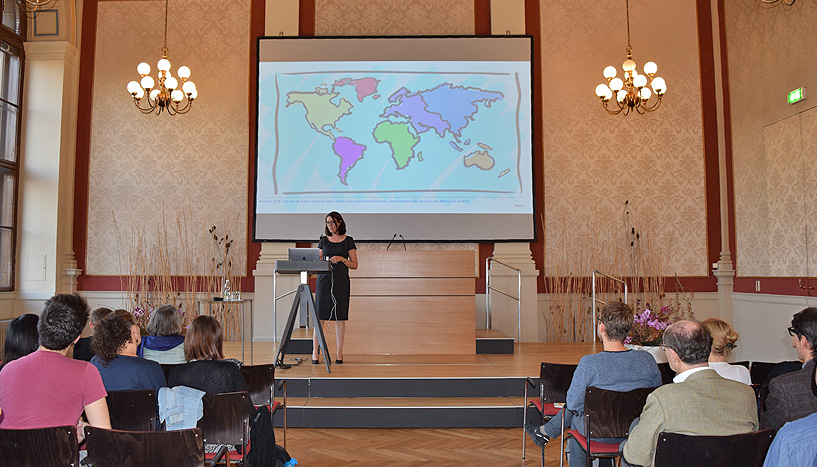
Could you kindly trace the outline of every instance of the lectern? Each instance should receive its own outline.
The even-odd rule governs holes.
[[[308,274],[322,274],[331,273],[331,263],[327,261],[291,261],[277,260],[275,271],[280,274],[300,274],[300,283],[296,292],[279,346],[276,359],[275,366],[288,369],[290,365],[283,364],[286,348],[290,342],[296,316],[301,302],[305,303],[318,335],[319,346],[324,355],[327,372],[330,372],[331,359],[328,352],[324,335],[317,313],[315,302],[308,281]]]

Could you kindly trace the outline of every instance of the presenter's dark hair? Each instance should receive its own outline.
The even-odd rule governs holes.
[[[706,328],[699,323],[694,321],[679,321],[669,326],[665,331],[663,337],[663,345],[675,351],[681,361],[688,365],[693,365],[707,362],[711,351],[712,343],[712,338]]]
[[[605,305],[601,310],[599,319],[605,326],[605,332],[610,340],[622,343],[632,328],[634,318],[632,309],[627,304],[620,302],[612,302]]]
[[[137,322],[133,315],[127,311],[119,309],[113,312],[99,322],[95,326],[95,332],[91,342],[91,347],[92,353],[100,358],[105,366],[110,362],[115,359],[125,346],[132,338],[131,330],[133,326],[137,326]]]
[[[89,308],[85,299],[75,292],[74,294],[58,294],[46,301],[45,307],[39,319],[38,328],[40,340],[40,345],[50,350],[60,350],[67,349],[81,333],[88,321],[89,315]]]
[[[223,335],[221,326],[215,318],[206,315],[202,315],[194,319],[189,326],[185,336],[184,347],[184,351],[185,357],[188,362],[194,360],[223,360]]]
[[[175,306],[170,304],[166,304],[156,308],[150,315],[147,326],[147,330],[150,335],[157,336],[173,336],[181,334],[182,328],[180,316]]]
[[[337,211],[332,211],[325,216],[325,218],[331,217],[336,223],[337,227],[337,232],[340,236],[346,234],[346,225],[344,220],[340,213],[336,212]],[[328,237],[331,233],[325,225],[325,233]]]
[[[6,334],[2,359],[3,361],[0,370],[7,364],[12,361],[36,351],[39,345],[39,335],[37,329],[39,319],[38,315],[32,314],[25,314],[16,318],[9,323]]]
[[[817,308],[813,307],[809,307],[795,314],[791,322],[793,329],[798,336],[805,336],[811,347],[812,356],[817,356]]]

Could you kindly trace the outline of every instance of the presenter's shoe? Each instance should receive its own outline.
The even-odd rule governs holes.
[[[540,426],[528,423],[525,427],[526,432],[532,439],[537,446],[544,449],[550,438],[546,435],[541,432]]]
[[[344,363],[343,362],[343,360],[341,359],[337,359],[336,358],[335,363],[340,364]]]
[[[319,360],[317,359],[312,359],[311,362],[313,364],[319,364]]]

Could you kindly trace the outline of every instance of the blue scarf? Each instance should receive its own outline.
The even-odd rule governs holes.
[[[145,348],[157,351],[166,351],[176,347],[184,342],[184,335],[176,335],[174,336],[144,336],[137,350],[137,354],[139,357],[143,357],[143,349]]]

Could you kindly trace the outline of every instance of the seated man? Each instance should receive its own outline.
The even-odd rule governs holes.
[[[90,425],[105,428],[111,428],[106,400],[106,392],[98,370],[88,362],[68,358],[67,354],[71,345],[77,341],[88,319],[88,304],[79,294],[68,295],[56,295],[47,301],[38,323],[40,346],[37,351],[10,363],[4,368],[0,383],[0,404],[3,408],[0,428],[19,428],[23,429],[70,425],[76,425],[79,438],[83,432],[80,417],[84,410]]]
[[[762,467],[811,466],[817,465],[817,443],[813,442],[814,434],[817,429],[817,412],[816,412],[801,419],[786,423],[777,433],[768,452]],[[817,400],[817,372],[813,371],[811,378],[811,388],[813,397]]]
[[[633,313],[628,305],[618,302],[607,303],[601,311],[597,328],[597,333],[603,344],[604,351],[598,354],[584,356],[580,361],[575,372],[567,393],[565,417],[565,426],[571,426],[584,435],[584,426],[583,417],[586,388],[592,386],[604,389],[624,392],[639,388],[657,387],[661,385],[661,376],[660,371],[654,359],[649,353],[639,350],[630,350],[624,347],[623,342],[633,326]],[[561,412],[543,426],[528,425],[524,428],[538,446],[544,447],[548,440],[561,435]],[[569,465],[574,466],[586,465],[586,455],[575,440],[571,438],[570,443]],[[618,442],[621,440],[609,440],[609,442]]]
[[[817,308],[810,307],[796,313],[791,321],[792,325],[788,330],[791,337],[793,347],[797,350],[798,358],[804,362],[801,370],[781,375],[771,380],[769,384],[769,392],[765,402],[766,411],[761,414],[760,421],[761,429],[772,428],[776,430],[781,428],[786,422],[796,420],[817,412],[817,399],[811,393],[812,376],[815,368],[815,349],[814,344],[817,340]]]
[[[680,321],[671,325],[664,332],[663,343],[670,366],[677,374],[673,384],[664,385],[649,395],[639,420],[622,447],[625,461],[631,465],[652,466],[659,433],[668,432],[690,435],[727,435],[755,431],[758,427],[755,394],[749,385],[723,378],[714,370],[709,367],[707,362],[712,344],[712,340],[705,328],[695,321]]]

